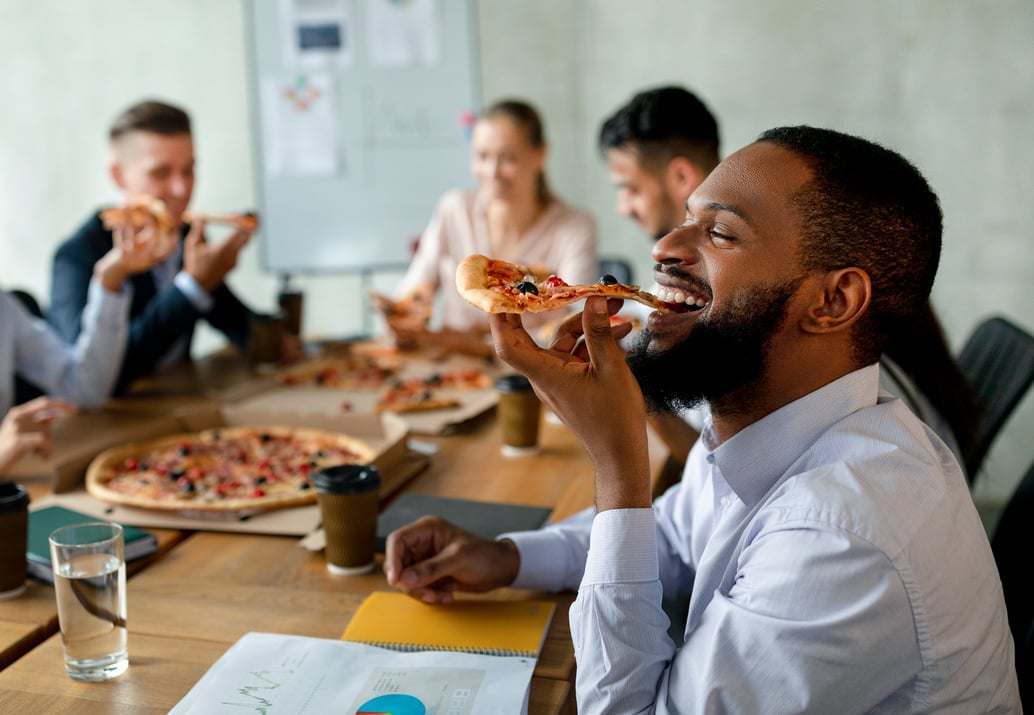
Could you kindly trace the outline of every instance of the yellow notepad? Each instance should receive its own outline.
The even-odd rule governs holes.
[[[398,650],[448,650],[494,655],[537,657],[555,609],[555,604],[548,601],[513,601],[459,600],[450,604],[438,605],[426,604],[399,592],[378,591],[367,597],[357,610],[343,634],[342,639]]]

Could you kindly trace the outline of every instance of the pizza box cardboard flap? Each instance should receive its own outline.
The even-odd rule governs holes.
[[[171,417],[171,429],[137,439],[144,439],[182,432],[193,432],[223,426],[301,426],[345,433],[369,443],[378,452],[373,462],[382,474],[381,503],[428,466],[428,456],[412,452],[406,447],[407,426],[395,416],[345,415],[331,416],[308,413],[286,408],[278,411],[269,411],[233,406],[198,406],[177,411]],[[141,527],[303,536],[315,530],[320,524],[318,505],[311,505],[253,513],[232,513],[170,512],[107,504],[81,490],[54,495],[47,501],[101,518]]]
[[[95,456],[106,449],[127,442],[151,439],[179,431],[180,423],[174,416],[104,410],[92,412],[83,411],[55,422],[53,434],[54,451],[49,458],[44,459],[29,454],[11,469],[10,476],[25,478],[42,478],[50,481],[53,492],[60,493],[81,488],[87,467]]]

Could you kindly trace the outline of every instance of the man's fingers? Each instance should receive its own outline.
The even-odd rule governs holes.
[[[587,299],[582,317],[585,345],[589,359],[598,370],[614,357],[614,351],[620,352],[620,361],[624,365],[624,354],[617,342],[610,321],[611,310],[620,308],[620,302],[616,308],[601,296],[592,296]]]

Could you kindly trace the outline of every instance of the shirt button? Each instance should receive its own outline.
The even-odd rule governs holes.
[[[725,496],[720,499],[720,502],[722,506],[722,507],[727,508],[730,506],[731,502],[730,498],[726,496]]]

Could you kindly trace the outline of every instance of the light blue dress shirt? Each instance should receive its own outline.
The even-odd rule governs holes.
[[[682,481],[657,500],[653,508],[583,513],[564,523],[533,533],[511,534],[521,553],[521,571],[514,586],[555,590],[581,585],[569,617],[578,665],[576,687],[579,713],[1020,713],[1011,642],[998,572],[959,465],[948,448],[897,399],[879,391],[879,366],[871,364],[777,410],[719,445],[709,423],[688,459]],[[668,636],[661,598],[691,591],[684,644],[678,649]]]
[[[63,342],[44,321],[29,314],[17,300],[4,291],[0,291],[0,420],[12,405],[14,376],[16,371],[51,395],[85,407],[99,407],[106,401],[117,377],[125,348],[131,295],[127,285],[118,293],[107,292],[97,280],[90,282],[87,304],[83,313],[83,330],[74,346]]]
[[[199,313],[206,314],[213,308],[214,300],[189,273],[181,269],[184,242],[180,241],[175,251],[164,261],[155,265],[151,270],[157,293],[174,286],[183,294]],[[182,336],[172,344],[156,365],[158,369],[178,364],[189,357],[189,336]]]

